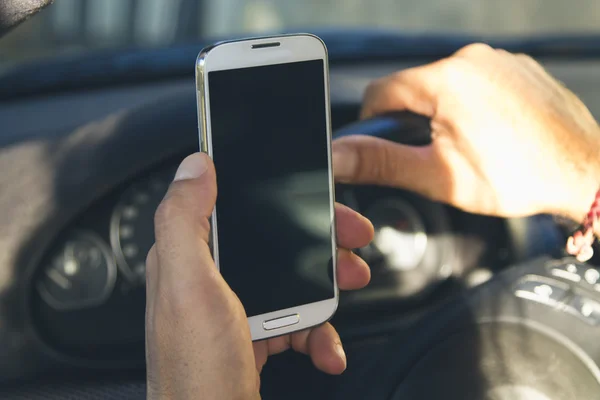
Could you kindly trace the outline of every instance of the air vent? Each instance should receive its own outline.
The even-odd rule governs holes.
[[[266,48],[277,47],[281,45],[281,43],[279,42],[269,42],[271,43],[266,43],[256,44],[252,45],[252,49],[261,49]]]

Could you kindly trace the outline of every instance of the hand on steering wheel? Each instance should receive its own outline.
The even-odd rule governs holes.
[[[514,55],[479,43],[464,48],[451,57],[432,64],[402,71],[376,81],[366,91],[361,117],[367,118],[393,110],[408,110],[431,118],[432,144],[424,147],[413,147],[365,136],[350,136],[334,141],[334,167],[337,180],[348,183],[369,183],[401,187],[470,212],[505,217],[524,216],[539,213],[558,213],[582,222],[600,182],[600,129],[585,105],[571,92],[548,74],[537,62],[525,55]]]

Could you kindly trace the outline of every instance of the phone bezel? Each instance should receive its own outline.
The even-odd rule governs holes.
[[[337,283],[337,246],[335,216],[335,195],[331,145],[332,139],[328,58],[326,46],[319,37],[309,34],[286,35],[252,38],[218,43],[201,51],[196,61],[196,84],[200,150],[212,157],[212,136],[210,128],[210,94],[208,88],[208,72],[314,60],[322,60],[325,86],[326,133],[327,137],[328,166],[331,219],[330,223],[333,272],[334,298],[248,317],[252,340],[259,340],[287,334],[312,327],[327,322],[334,314],[339,304],[339,291]],[[211,248],[216,265],[219,269],[218,226],[215,207],[211,220]],[[269,330],[263,328],[264,322],[288,316],[298,314],[299,322],[290,326]],[[271,47],[263,47],[259,45],[279,41],[279,45]],[[252,48],[258,44],[258,48]]]

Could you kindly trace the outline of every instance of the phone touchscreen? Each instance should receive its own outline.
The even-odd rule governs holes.
[[[216,209],[218,260],[221,273],[243,304],[248,317],[334,298],[335,292],[332,276],[332,258],[335,254],[332,244],[333,220],[327,115],[326,111],[325,68],[323,59],[300,62],[209,72],[208,77],[212,155],[216,166],[218,190]]]

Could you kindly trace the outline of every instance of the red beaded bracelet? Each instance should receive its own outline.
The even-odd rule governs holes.
[[[567,241],[566,251],[571,255],[575,256],[579,262],[585,262],[592,258],[593,254],[594,254],[592,245],[593,245],[595,239],[595,235],[600,235],[600,190],[598,190],[594,201],[590,209],[583,222],[581,229],[573,234]]]

